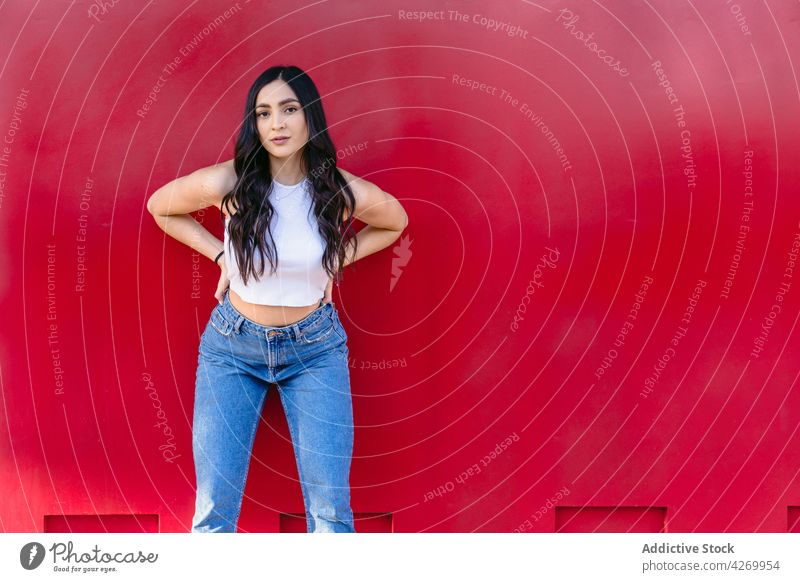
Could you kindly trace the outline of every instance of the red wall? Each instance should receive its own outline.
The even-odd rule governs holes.
[[[0,527],[4,531],[188,531],[194,503],[191,422],[198,341],[214,303],[217,267],[160,231],[144,208],[147,197],[162,183],[231,156],[246,89],[258,73],[274,63],[294,63],[307,70],[319,87],[342,166],[400,198],[411,218],[406,240],[351,266],[335,298],[349,336],[356,433],[351,484],[359,531],[704,531],[777,532],[798,528],[800,446],[800,344],[798,338],[800,209],[798,199],[800,7],[790,0],[719,2],[480,2],[374,3],[334,0],[304,8],[295,2],[157,2],[13,2],[1,7],[0,184],[2,335],[0,339]],[[273,387],[258,434],[239,528],[248,531],[297,531],[302,501],[285,419]],[[195,216],[221,238],[220,218],[208,211]],[[161,87],[147,111],[143,109],[161,74]],[[441,11],[420,22],[409,11]]]

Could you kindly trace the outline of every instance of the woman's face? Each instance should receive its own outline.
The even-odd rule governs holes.
[[[308,140],[308,131],[305,114],[296,95],[289,85],[282,80],[278,79],[262,87],[257,96],[255,110],[257,126],[261,141],[271,156],[278,158],[286,158],[301,151]],[[284,137],[288,139],[274,141],[276,137]]]

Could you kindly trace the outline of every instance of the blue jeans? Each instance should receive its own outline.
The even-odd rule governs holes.
[[[192,532],[236,532],[254,439],[269,384],[276,383],[289,428],[303,497],[308,532],[355,532],[350,504],[349,476],[353,443],[353,424],[348,361],[347,336],[333,303],[323,303],[302,320],[287,326],[263,326],[245,317],[232,306],[226,290],[223,303],[214,308],[200,340],[193,419],[192,440],[197,488]]]

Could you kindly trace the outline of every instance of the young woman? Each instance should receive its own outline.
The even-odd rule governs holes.
[[[250,87],[233,160],[201,169],[170,182],[153,193],[146,206],[163,231],[219,264],[221,272],[215,296],[219,304],[213,310],[200,340],[193,419],[193,449],[197,486],[192,532],[235,532],[255,435],[269,384],[276,383],[291,435],[304,503],[308,532],[354,532],[349,482],[353,434],[347,339],[331,297],[332,285],[346,265],[393,244],[407,225],[407,215],[398,200],[375,185],[337,167],[337,159],[317,89],[308,75],[295,66],[275,66],[264,71]],[[226,228],[221,242],[188,214],[211,205],[219,207]],[[355,218],[368,224],[356,234],[350,227]]]

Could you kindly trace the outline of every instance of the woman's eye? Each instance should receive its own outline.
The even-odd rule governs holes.
[[[299,109],[296,107],[292,106],[285,109],[283,113],[293,113],[297,111]],[[263,111],[259,113],[258,112],[257,117],[267,117],[270,113],[266,111]]]

